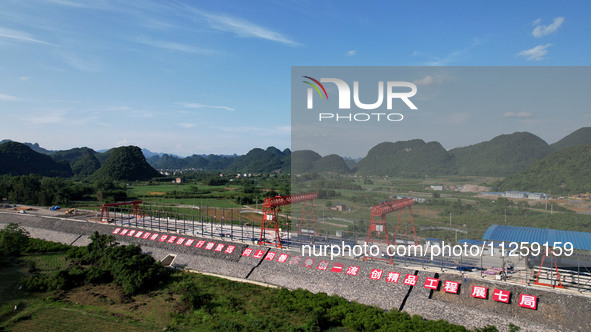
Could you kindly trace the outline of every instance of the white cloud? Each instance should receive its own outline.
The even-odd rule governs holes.
[[[0,38],[2,38],[14,40],[21,42],[35,43],[39,44],[50,45],[55,45],[32,37],[29,33],[24,32],[10,29],[2,28],[0,26]]]
[[[190,123],[180,123],[177,125],[183,128],[187,128],[188,129],[194,127],[194,124]]]
[[[463,48],[454,50],[450,52],[450,53],[443,57],[435,56],[431,54],[417,50],[413,51],[412,55],[430,58],[431,60],[423,64],[427,66],[445,66],[458,61],[466,57],[466,54],[473,49],[483,44],[483,42],[478,38],[472,38],[469,44]]]
[[[239,18],[223,15],[215,14],[196,9],[186,5],[180,5],[186,10],[191,13],[196,14],[206,19],[212,28],[222,31],[233,33],[240,37],[245,37],[258,38],[280,43],[291,46],[299,46],[302,45],[281,34],[268,28],[263,27],[251,22]]]
[[[66,64],[80,71],[93,73],[100,71],[100,66],[96,63],[87,59],[83,59],[76,55],[69,53],[63,52],[59,52],[58,55]]]
[[[195,54],[203,54],[207,55],[216,53],[218,52],[208,49],[204,49],[192,46],[174,42],[162,41],[152,40],[144,37],[136,38],[136,42],[149,46],[153,47],[167,50],[172,51],[176,51]]]
[[[154,112],[143,109],[138,109],[131,107],[123,105],[113,105],[106,108],[107,111],[120,112],[120,115],[125,115],[134,118],[154,118],[155,116]]]
[[[556,17],[553,22],[549,25],[545,26],[543,25],[538,25],[541,23],[541,19],[537,19],[534,23],[535,27],[532,32],[532,35],[537,38],[540,38],[544,36],[548,35],[557,31],[563,23],[565,19],[564,17]]]
[[[128,138],[124,138],[122,141],[118,141],[116,144],[117,147],[124,146],[130,145],[129,144],[129,143],[127,139]]]
[[[539,18],[535,20],[535,21],[531,24],[535,26],[542,22],[541,18]]]
[[[45,111],[36,115],[32,115],[21,119],[25,121],[25,122],[35,124],[56,124],[64,122],[66,120],[65,116],[67,112],[64,110],[48,110],[50,111]]]
[[[112,111],[128,111],[132,110],[132,108],[127,106],[111,106],[107,108],[109,109],[107,110]]]
[[[21,76],[20,75],[19,80],[24,81],[28,81],[29,79],[29,77],[27,76]]]
[[[230,107],[225,106],[207,105],[202,104],[198,103],[186,102],[178,102],[176,104],[182,107],[187,108],[199,109],[203,108],[214,109],[220,109],[230,111],[235,111],[235,109]]]
[[[349,56],[353,56],[356,55],[357,51],[355,50],[350,50],[345,53]]]
[[[469,115],[465,113],[451,113],[447,119],[447,122],[452,125],[461,125],[467,122]]]
[[[415,80],[414,83],[419,86],[426,86],[434,84],[440,84],[444,81],[440,78],[436,78],[430,75],[428,75],[420,79]]]
[[[522,51],[517,54],[519,56],[527,57],[525,58],[529,61],[533,60],[538,61],[543,60],[545,55],[548,53],[548,48],[553,45],[551,44],[547,44],[543,45],[539,45],[527,50]]]
[[[274,136],[287,135],[291,134],[291,126],[260,127],[240,126],[233,127],[220,127],[220,129],[226,132],[243,134],[255,136],[260,136],[265,137]]]
[[[507,112],[502,115],[502,117],[511,117],[520,118],[524,118],[532,116],[532,113],[531,113],[523,111],[521,112],[516,113],[514,112]]]
[[[18,100],[18,98],[14,96],[5,94],[0,94],[0,101],[14,101]]]

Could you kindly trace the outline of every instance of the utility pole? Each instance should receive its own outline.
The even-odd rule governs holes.
[[[549,195],[546,195],[545,205],[545,209],[547,212],[548,201]]]

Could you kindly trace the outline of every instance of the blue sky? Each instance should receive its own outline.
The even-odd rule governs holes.
[[[465,1],[218,1],[147,1],[4,0],[0,5],[0,138],[39,143],[50,150],[86,146],[99,149],[132,144],[155,151],[187,155],[195,153],[245,153],[253,147],[290,147],[290,66],[587,66],[591,58],[591,3],[584,1],[503,1],[487,2]],[[543,128],[512,126],[512,130],[529,130],[550,142],[588,124],[574,119],[557,127],[552,135],[545,136]],[[462,138],[466,145],[493,138],[476,130]],[[434,133],[429,136],[444,141],[449,132]]]

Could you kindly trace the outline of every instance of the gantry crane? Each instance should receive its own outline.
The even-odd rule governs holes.
[[[274,245],[280,248],[282,247],[281,241],[279,233],[279,228],[277,214],[280,210],[280,206],[288,205],[294,203],[304,202],[304,212],[301,219],[299,228],[301,232],[302,223],[304,220],[305,215],[310,215],[305,211],[307,201],[310,201],[312,208],[312,214],[315,231],[317,232],[316,218],[313,211],[313,200],[318,198],[318,193],[309,193],[303,194],[270,197],[265,199],[263,205],[263,213],[261,225],[261,232],[258,244],[265,244]],[[274,235],[276,239],[270,239],[270,237]]]
[[[406,234],[408,235],[414,235],[414,242],[417,244],[416,232],[414,224],[414,220],[411,207],[414,203],[414,198],[404,198],[401,199],[385,202],[372,206],[370,223],[367,236],[367,243],[382,243],[387,245],[396,244],[396,239],[403,231],[401,226],[407,226],[410,222],[412,234]],[[390,241],[390,237],[387,225],[386,215],[399,210],[399,213],[393,238],[393,241]],[[408,208],[410,215],[410,220],[405,221],[401,221],[402,211],[406,208]],[[405,229],[403,235],[408,230],[404,227]]]
[[[110,221],[109,216],[109,207],[123,206],[127,205],[131,205],[133,206],[132,210],[132,214],[136,216],[137,217],[142,217],[139,205],[143,202],[141,201],[129,201],[129,202],[107,203],[103,204],[101,208],[101,212],[99,222],[108,222]]]

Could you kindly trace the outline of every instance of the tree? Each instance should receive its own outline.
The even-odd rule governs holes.
[[[18,256],[27,246],[29,241],[30,235],[26,230],[22,228],[16,223],[9,223],[4,229],[0,230],[0,251],[3,256]]]

